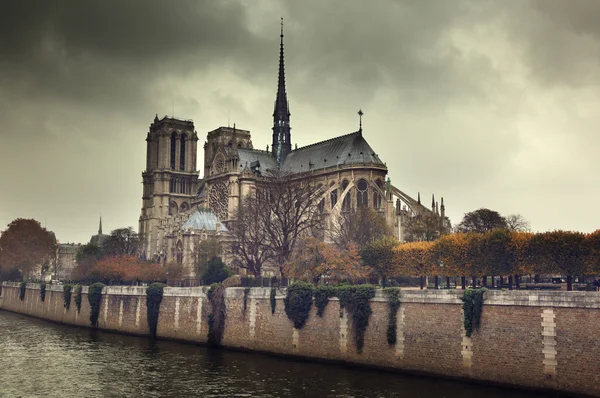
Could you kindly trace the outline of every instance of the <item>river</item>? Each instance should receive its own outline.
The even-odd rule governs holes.
[[[202,346],[165,341],[154,342],[146,338],[115,334],[56,324],[0,310],[0,397],[272,397],[359,397],[462,398],[478,397],[495,398],[505,397],[526,398],[543,397],[538,394],[431,378],[410,376],[389,372],[367,370],[327,364],[320,364],[276,358],[263,355],[206,348]]]

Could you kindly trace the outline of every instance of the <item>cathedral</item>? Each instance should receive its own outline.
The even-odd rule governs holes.
[[[273,114],[272,145],[266,151],[254,149],[249,131],[233,127],[220,127],[208,133],[204,146],[204,166],[203,179],[196,168],[198,135],[192,121],[156,116],[147,133],[146,169],[143,173],[143,202],[139,223],[139,232],[142,244],[142,256],[149,260],[182,263],[190,280],[194,278],[195,247],[203,240],[214,238],[227,243],[227,224],[241,200],[250,193],[258,179],[268,174],[268,170],[280,170],[300,178],[309,178],[324,189],[322,200],[325,215],[331,216],[363,206],[371,207],[382,215],[399,240],[404,241],[406,219],[427,213],[436,215],[442,224],[450,226],[442,199],[440,207],[433,197],[431,209],[421,204],[420,196],[415,200],[391,184],[386,165],[365,139],[361,124],[357,131],[303,147],[292,147],[289,103],[287,97],[284,61],[283,24],[280,39],[278,82]]]

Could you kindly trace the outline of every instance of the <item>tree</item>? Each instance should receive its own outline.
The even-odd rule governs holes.
[[[109,237],[104,244],[102,250],[105,255],[110,256],[133,255],[138,255],[139,245],[139,239],[138,235],[131,227],[117,229],[112,231]]]
[[[386,219],[373,209],[368,207],[360,207],[349,211],[344,211],[338,216],[333,218],[331,232],[331,240],[340,247],[343,248],[352,243],[361,248],[369,242],[379,239],[385,236],[393,236],[393,233],[387,224]]]
[[[586,261],[588,268],[595,274],[600,274],[600,229],[591,233],[586,236],[586,242],[588,249],[588,255]]]
[[[341,248],[334,244],[328,244],[314,237],[300,238],[295,254],[284,266],[285,273],[290,277],[311,282],[316,284],[324,277],[331,281],[350,281],[354,282],[369,276],[370,268],[362,266],[359,261],[358,247],[354,244],[350,243],[346,248]]]
[[[506,219],[500,215],[497,211],[490,210],[482,207],[481,209],[471,212],[465,214],[462,221],[458,226],[458,230],[462,232],[471,232],[484,233],[496,229],[507,229],[507,224]]]
[[[222,251],[222,247],[220,242],[215,238],[210,238],[200,242],[195,248],[193,254],[195,261],[196,275],[200,276],[206,271],[209,260],[215,257],[221,256]]]
[[[171,262],[166,264],[165,263],[164,270],[166,278],[166,279],[171,280],[180,280],[183,278],[184,274],[184,269],[183,264],[182,264],[175,262]]]
[[[141,273],[141,265],[135,256],[127,255],[123,255],[121,256],[111,256],[103,258],[90,268],[86,274],[87,278],[92,280],[105,282],[107,284],[123,282],[131,282],[139,280],[139,277]]]
[[[433,241],[440,238],[440,237],[448,232],[443,223],[443,219],[439,216],[431,212],[427,212],[407,219],[403,224],[405,231],[404,239],[406,242],[425,241]]]
[[[223,281],[229,277],[233,275],[233,273],[224,263],[220,258],[215,256],[211,258],[208,262],[208,266],[206,272],[202,275],[202,279],[205,285],[210,285],[214,283],[219,283]]]
[[[435,272],[434,258],[432,249],[433,247],[433,242],[413,242],[398,245],[394,249],[394,263],[397,274],[409,276],[419,276],[421,280],[421,290],[424,286],[424,279],[427,274],[431,274]]]
[[[362,248],[360,253],[365,265],[369,266],[378,277],[382,278],[383,284],[385,287],[387,284],[387,278],[393,275],[394,271],[394,249],[398,246],[398,242],[394,237],[388,236],[384,236],[368,243]]]
[[[524,217],[519,214],[509,214],[505,219],[507,225],[507,229],[512,232],[529,232],[531,229],[530,224]]]
[[[33,219],[19,219],[14,220],[9,224],[7,229],[0,237],[0,266],[2,266],[4,272],[14,269],[18,270],[25,276],[33,272],[37,267],[41,267],[43,264],[55,259],[56,249],[56,239],[53,233],[41,227],[40,223]]]

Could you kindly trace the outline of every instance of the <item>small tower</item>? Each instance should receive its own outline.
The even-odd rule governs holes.
[[[434,194],[432,194],[432,197],[431,210],[434,214],[436,210],[435,198],[434,200]]]
[[[102,235],[102,219],[100,215],[99,226],[98,235]]]
[[[279,63],[279,70],[277,94],[275,102],[273,118],[274,118],[272,142],[272,154],[281,166],[286,156],[291,150],[291,138],[290,115],[285,84],[285,78],[283,32],[283,18],[281,18],[280,48]]]
[[[418,200],[417,200],[419,205],[421,205],[420,191],[419,193],[418,191]]]
[[[445,209],[444,200],[442,196],[441,198],[441,204],[440,208],[441,214],[441,218],[444,219],[445,217]]]

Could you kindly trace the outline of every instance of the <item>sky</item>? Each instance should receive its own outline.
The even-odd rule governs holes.
[[[600,3],[596,0],[419,0],[327,0],[280,1],[272,0],[142,0],[125,2],[118,0],[4,0],[0,9],[0,230],[15,218],[35,218],[55,232],[61,242],[88,242],[102,215],[104,231],[130,226],[137,230],[140,211],[147,131],[156,114],[193,119],[199,138],[198,166],[203,164],[202,147],[207,132],[227,124],[250,130],[255,149],[270,145],[273,107],[277,82],[280,18],[284,17],[287,90],[291,114],[292,142],[301,146],[358,130],[358,109],[363,109],[363,135],[388,167],[392,184],[415,198],[419,191],[425,203],[443,196],[448,217],[457,225],[465,213],[484,207],[505,215],[518,213],[530,222],[533,232],[560,229],[590,232],[600,228],[600,214],[595,207],[600,194],[599,165],[600,127]]]

